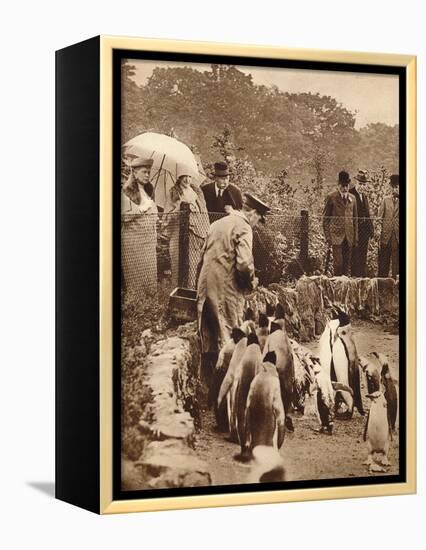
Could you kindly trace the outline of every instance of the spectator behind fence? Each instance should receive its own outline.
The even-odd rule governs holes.
[[[355,197],[358,217],[357,221],[358,229],[358,246],[354,246],[352,255],[351,268],[351,275],[358,277],[366,277],[367,273],[367,256],[369,241],[374,235],[374,230],[373,223],[371,219],[368,198],[365,192],[365,186],[369,181],[366,170],[359,170],[355,178],[357,183],[348,191]]]
[[[208,212],[211,213],[226,213],[231,206],[234,210],[241,210],[243,202],[241,191],[234,185],[230,183],[230,176],[228,166],[225,162],[218,162],[214,164],[214,181],[203,186],[202,187]],[[210,221],[212,222],[219,218],[217,216],[210,216]]]
[[[196,288],[197,269],[201,259],[202,251],[209,227],[209,220],[203,192],[199,186],[193,183],[186,167],[178,165],[177,180],[167,196],[165,208],[165,223],[163,229],[163,235],[169,239],[171,266],[171,279],[173,287],[179,286],[179,271],[182,267],[179,251],[179,245],[181,221],[181,206],[184,202],[189,205],[189,228],[187,258],[189,268],[187,284],[188,288]]]
[[[358,246],[357,204],[354,197],[348,193],[350,180],[349,174],[345,171],[341,171],[338,175],[338,189],[327,196],[323,216],[323,225],[325,237],[328,243],[332,248],[333,255],[334,275],[349,275],[353,247]]]
[[[150,182],[151,167],[153,163],[153,159],[136,158],[130,163],[131,171],[130,176],[122,187],[121,200],[121,214],[122,218],[121,231],[121,240],[122,274],[126,291],[132,291],[139,296],[143,296],[148,292],[154,293],[157,288],[157,258],[156,254],[157,236],[156,226],[158,209],[152,198],[153,188]]]
[[[392,195],[385,197],[379,209],[379,216],[382,225],[379,255],[379,277],[389,277],[390,264],[392,263],[392,277],[396,278],[399,273],[399,175],[395,174],[390,177],[389,182],[392,188]]]

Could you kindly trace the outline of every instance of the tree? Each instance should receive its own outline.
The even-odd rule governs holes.
[[[123,143],[142,132],[144,127],[144,106],[142,100],[141,88],[136,84],[132,77],[135,75],[135,66],[124,60],[121,66],[122,99],[121,110]]]

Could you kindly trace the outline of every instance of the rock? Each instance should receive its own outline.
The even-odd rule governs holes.
[[[301,333],[299,339],[301,341],[311,340],[322,332],[320,328],[323,324],[318,320],[322,318],[322,314],[324,309],[324,305],[321,288],[317,285],[315,280],[309,277],[304,276],[297,282],[295,291],[297,295],[297,304],[299,312],[301,324]],[[320,329],[319,333],[316,329]]]
[[[187,327],[185,339],[177,336],[150,342],[150,354],[144,359],[143,384],[149,388],[150,402],[145,407],[143,416],[139,416],[136,430],[127,430],[130,441],[126,441],[127,456],[136,461],[139,478],[135,477],[134,473],[129,466],[126,484],[137,483],[137,488],[158,487],[206,486],[212,483],[206,466],[198,460],[193,450],[195,435],[194,419],[197,415],[196,398],[196,387],[198,371],[198,360],[195,369],[194,364],[198,348],[194,347],[195,334]],[[136,450],[141,451],[135,458]]]
[[[387,323],[396,321],[399,316],[399,282],[389,278],[350,278],[343,276],[330,278],[322,275],[309,277],[303,276],[297,282],[295,288],[290,288],[276,283],[269,285],[268,289],[260,288],[246,299],[246,306],[250,306],[257,314],[266,310],[266,301],[273,304],[280,303],[284,306],[287,333],[301,342],[310,340],[322,334],[329,317],[331,306],[337,305],[345,309],[349,315],[356,318],[365,319]]]
[[[134,463],[123,456],[121,458],[121,471],[122,489],[123,491],[143,489],[145,485],[142,475],[141,471],[135,467]]]
[[[190,449],[180,440],[169,440],[165,441],[156,441],[149,444],[142,459],[135,463],[135,468],[140,471],[140,476],[149,479],[148,485],[152,488],[170,488],[203,486],[207,486],[212,484],[211,476],[205,463],[197,458],[195,452]]]

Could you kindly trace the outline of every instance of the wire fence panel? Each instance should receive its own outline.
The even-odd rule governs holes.
[[[253,229],[253,251],[256,274],[261,285],[297,279],[304,274],[321,274],[332,275],[343,266],[343,274],[350,276],[364,276],[373,277],[378,276],[381,223],[379,218],[355,218],[311,216],[306,209],[290,214],[269,214],[265,225],[260,224]],[[204,244],[209,225],[227,214],[193,212],[184,204],[179,212],[151,214],[122,214],[121,229],[122,269],[122,284],[124,292],[140,298],[149,295],[167,297],[176,286],[195,290]]]

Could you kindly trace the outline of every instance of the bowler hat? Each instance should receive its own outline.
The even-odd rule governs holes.
[[[265,215],[271,210],[269,206],[265,203],[253,195],[249,193],[245,193],[245,204],[248,208],[256,210],[261,217],[261,223],[265,223]]]
[[[349,185],[349,184],[351,180],[349,175],[348,172],[344,171],[340,171],[338,175],[338,181],[339,185]]]
[[[228,176],[229,174],[228,165],[224,162],[216,162],[214,165],[214,175],[217,176]]]
[[[371,180],[368,179],[367,172],[366,170],[362,170],[360,169],[355,177],[355,179],[362,183],[367,183]]]
[[[132,160],[130,164],[132,168],[144,167],[151,168],[154,162],[152,158],[147,158],[137,157]]]
[[[390,182],[389,182],[392,187],[399,186],[399,174],[392,174],[390,177]]]

